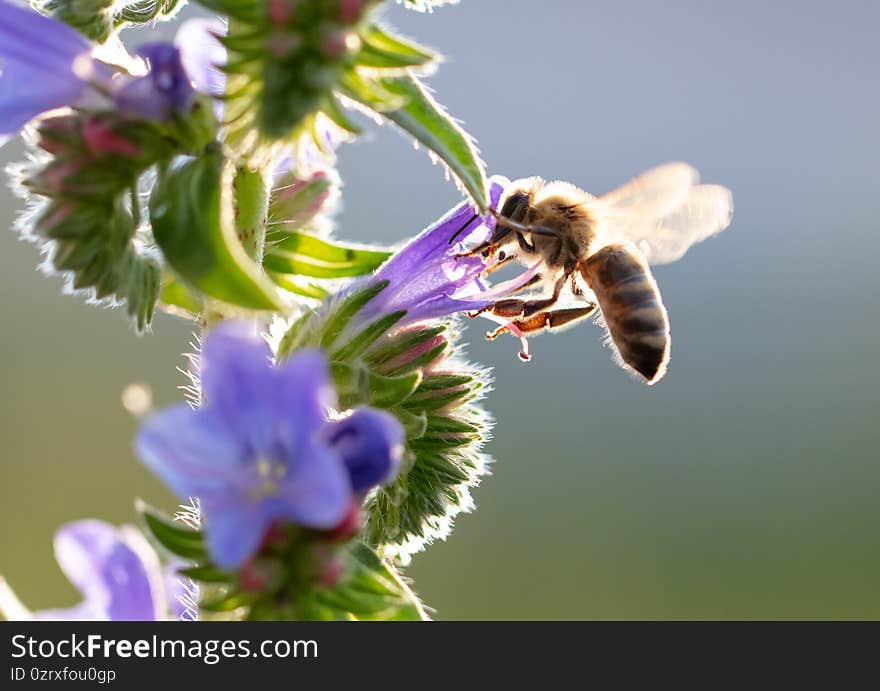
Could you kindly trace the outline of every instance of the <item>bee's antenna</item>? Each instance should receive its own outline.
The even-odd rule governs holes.
[[[455,232],[448,242],[449,245],[452,245],[456,238],[477,218],[479,214],[475,213]]]
[[[489,213],[495,217],[497,221],[502,222],[507,226],[519,231],[528,233],[555,237],[559,237],[559,233],[551,228],[544,226],[539,226],[525,225],[500,214],[497,210],[490,208]]]

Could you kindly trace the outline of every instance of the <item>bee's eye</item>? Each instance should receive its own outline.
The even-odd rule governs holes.
[[[506,254],[504,250],[501,250],[498,255],[498,258],[499,262],[502,261],[504,261],[506,257]]]
[[[530,195],[520,192],[511,195],[505,200],[500,213],[502,217],[507,218],[516,222],[520,222],[524,221],[527,213],[530,201]]]

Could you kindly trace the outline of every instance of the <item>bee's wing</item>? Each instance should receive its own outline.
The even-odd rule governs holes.
[[[690,246],[719,232],[729,225],[733,211],[732,196],[728,189],[717,185],[698,185],[699,175],[695,169],[685,163],[671,163],[654,168],[619,188],[599,198],[602,205],[602,214],[606,221],[613,241],[629,241],[637,247],[651,264],[669,263],[681,258]]]

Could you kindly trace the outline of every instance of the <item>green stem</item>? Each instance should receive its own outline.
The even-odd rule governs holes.
[[[245,165],[236,168],[234,183],[235,226],[238,237],[249,257],[262,266],[268,217],[269,191],[263,171],[252,169]]]

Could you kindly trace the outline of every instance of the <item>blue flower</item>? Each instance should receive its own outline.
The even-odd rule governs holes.
[[[179,49],[170,43],[162,42],[143,44],[137,49],[137,55],[145,59],[148,65],[148,74],[130,80],[117,89],[113,96],[114,103],[120,112],[151,120],[162,121],[168,120],[173,114],[186,112],[193,104],[196,94],[190,79],[184,68]]]
[[[358,313],[352,325],[356,329],[394,311],[407,311],[398,326],[444,317],[461,311],[482,309],[525,285],[537,272],[538,264],[512,280],[488,288],[480,276],[488,267],[483,257],[458,256],[489,238],[496,222],[491,213],[480,217],[477,206],[465,201],[430,226],[391,258],[368,280],[374,283],[388,280],[388,285]],[[496,208],[509,181],[499,175],[490,178],[490,200],[492,208]],[[364,283],[358,282],[355,287],[362,287]]]
[[[90,42],[69,26],[29,9],[0,0],[0,108],[0,139],[14,134],[35,116],[56,108],[77,103],[86,93],[95,65],[92,59]]]
[[[278,366],[271,366],[269,346],[246,323],[228,322],[218,325],[204,341],[200,363],[201,386],[206,405],[195,410],[184,404],[155,414],[142,427],[134,444],[141,459],[181,497],[195,496],[200,500],[209,553],[217,565],[229,569],[240,566],[257,551],[266,533],[276,521],[289,521],[311,529],[330,530],[341,522],[360,495],[377,484],[393,478],[399,466],[404,438],[402,427],[391,415],[372,409],[358,409],[346,417],[329,419],[337,403],[325,359],[318,350],[300,351]]]
[[[0,610],[7,619],[140,621],[167,619],[168,607],[164,593],[158,558],[138,531],[131,527],[118,528],[98,520],[81,520],[64,525],[55,535],[54,546],[56,560],[69,581],[81,592],[84,601],[70,608],[46,610],[30,613],[20,602],[4,581],[0,578]]]
[[[172,114],[185,112],[193,103],[196,94],[182,62],[178,49],[170,43],[148,43],[137,52],[149,66],[145,74],[130,74],[96,58],[94,45],[66,24],[5,0],[0,0],[0,145],[34,118],[48,111],[65,106],[87,106],[91,109],[114,108],[129,116],[155,120],[167,120]],[[121,48],[116,58],[123,64],[131,59]]]

